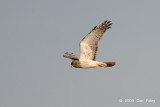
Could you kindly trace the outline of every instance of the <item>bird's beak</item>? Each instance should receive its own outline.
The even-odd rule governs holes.
[[[71,64],[71,69],[73,67]]]

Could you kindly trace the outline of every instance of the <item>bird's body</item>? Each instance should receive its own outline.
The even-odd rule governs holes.
[[[80,61],[77,60],[73,61],[71,65],[71,66],[79,68],[95,68],[99,66],[103,66],[103,64],[105,68],[106,64],[102,62],[95,61],[87,59],[83,60],[78,60]],[[77,67],[77,65],[78,65],[78,66]]]
[[[79,45],[80,49],[80,58],[79,58],[72,54],[74,53],[69,54],[68,52],[64,54],[64,58],[65,57],[69,58],[73,60],[71,64],[71,66],[78,68],[95,68],[99,66],[102,67],[110,67],[115,65],[115,62],[102,62],[96,61],[96,56],[98,47],[98,43],[101,38],[106,30],[110,28],[110,24],[111,25],[113,24],[109,22],[111,21],[106,21],[104,22],[100,25],[98,27],[94,27],[90,33],[82,39],[82,40]]]

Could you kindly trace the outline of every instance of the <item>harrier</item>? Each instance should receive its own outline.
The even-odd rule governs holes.
[[[97,27],[97,26],[94,27],[91,32],[87,34],[81,41],[79,45],[80,51],[80,56],[79,58],[77,57],[72,53],[70,53],[66,52],[63,56],[67,58],[69,58],[73,60],[71,64],[71,67],[80,68],[88,68],[105,67],[111,67],[115,65],[115,62],[102,62],[96,61],[96,57],[97,53],[98,45],[99,40],[101,39],[104,33],[107,29],[111,28],[112,23],[110,22],[112,21],[104,21],[104,22]]]

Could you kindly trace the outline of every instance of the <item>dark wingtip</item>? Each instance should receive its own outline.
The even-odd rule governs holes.
[[[108,24],[109,26],[113,24],[111,23]]]
[[[109,21],[107,20],[105,21],[103,22],[105,23]]]
[[[108,24],[112,22],[110,21],[107,22]]]
[[[67,56],[65,55],[69,53],[67,52],[62,56],[65,57]]]

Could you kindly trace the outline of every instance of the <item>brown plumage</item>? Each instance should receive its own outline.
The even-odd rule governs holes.
[[[68,54],[70,53],[65,53],[64,57],[70,58],[70,59],[74,60],[71,64],[71,66],[78,68],[94,68],[99,66],[102,67],[110,67],[115,65],[115,62],[100,62],[96,61],[96,57],[98,48],[98,43],[99,41],[102,37],[104,33],[107,29],[111,28],[112,23],[110,22],[112,21],[104,21],[104,22],[97,27],[96,25],[81,41],[79,45],[80,49],[80,58],[79,58],[72,54],[74,53]]]

